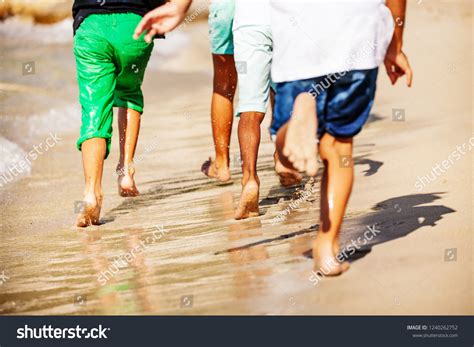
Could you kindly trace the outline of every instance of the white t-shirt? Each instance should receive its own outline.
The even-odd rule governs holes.
[[[270,17],[270,0],[235,0],[235,12],[233,26],[234,31],[238,27],[249,25],[264,25],[268,26],[271,24]]]
[[[383,62],[387,48],[392,38],[394,29],[394,22],[390,11],[382,0],[271,0],[271,22],[273,41],[272,79],[276,82],[292,81],[322,76],[333,73],[343,72],[351,70],[370,69],[377,67]]]

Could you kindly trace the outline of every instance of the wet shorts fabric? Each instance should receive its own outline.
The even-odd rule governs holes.
[[[117,13],[115,14],[95,14],[88,16],[80,26],[74,38],[74,53],[76,60],[77,78],[80,92],[79,99],[82,109],[82,124],[79,138],[77,142],[77,147],[80,151],[82,143],[91,138],[106,138],[107,146],[106,158],[110,152],[110,147],[112,134],[113,106],[133,109],[142,114],[144,103],[141,88],[146,67],[153,48],[153,43],[149,44],[143,40],[143,35],[137,40],[132,39],[135,28],[143,17],[133,13]]]
[[[211,48],[211,52],[214,54],[234,54],[234,50],[233,35],[232,31],[235,8],[235,0],[213,0],[209,8],[209,15],[208,19],[209,27],[209,33]]]
[[[337,73],[321,77],[287,82],[277,83],[276,87],[275,108],[274,116],[270,131],[273,136],[290,119],[294,101],[299,94],[307,92],[317,99],[318,136],[322,137],[326,132],[335,137],[347,138],[352,137],[359,133],[367,120],[374,101],[376,88],[376,81],[378,73],[378,68],[367,70],[355,70],[342,73]]]
[[[273,50],[273,44],[270,26],[260,25],[239,26],[234,31],[234,57],[238,74],[239,97],[237,111],[238,114],[245,112],[257,112],[266,113],[270,93],[271,81],[270,73]]]

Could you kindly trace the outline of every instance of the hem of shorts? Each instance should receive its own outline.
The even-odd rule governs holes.
[[[237,110],[237,114],[240,115],[241,113],[248,112],[258,112],[266,114],[267,110],[267,106],[262,104],[247,104],[243,106],[239,106]]]
[[[357,135],[362,131],[362,128],[360,129],[352,134],[353,135],[340,135],[331,129],[324,129],[320,134],[318,131],[318,138],[320,139],[326,133],[327,133],[336,138],[340,138],[347,139],[352,138]]]
[[[250,27],[258,27],[271,28],[271,24],[242,24],[244,25],[233,26],[232,30],[233,32],[241,28]]]
[[[272,65],[272,81],[277,84],[280,83],[291,82],[295,82],[302,81],[310,79],[314,79],[326,76],[333,74],[337,74],[348,73],[353,71],[368,70],[378,69],[380,65],[375,62],[368,64],[362,64],[350,67],[350,69],[346,69],[345,67],[341,67],[342,70],[328,69],[324,70],[313,68],[308,68],[302,71],[297,71],[292,73],[287,71],[281,73],[275,72],[276,68]]]
[[[212,49],[211,52],[212,54],[221,55],[234,55],[234,48],[230,49],[229,48],[225,49],[218,49],[216,50]]]
[[[80,152],[82,149],[82,144],[86,141],[93,138],[102,138],[106,140],[106,151],[105,160],[108,156],[110,151],[111,138],[111,134],[97,133],[93,132],[88,134],[82,135],[79,138],[76,143],[76,147]]]
[[[114,101],[114,106],[116,107],[132,109],[142,114],[143,112],[143,107],[137,105],[131,102],[127,101],[116,101],[118,100]]]

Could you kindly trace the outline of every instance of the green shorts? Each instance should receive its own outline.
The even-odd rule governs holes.
[[[209,32],[211,48],[211,52],[214,54],[234,54],[233,34],[232,33],[233,22],[235,7],[235,0],[213,0],[209,8],[209,15],[208,19],[209,27]]]
[[[106,138],[107,146],[106,158],[110,152],[110,147],[112,134],[113,106],[134,109],[142,114],[144,103],[141,88],[145,70],[153,48],[153,43],[147,44],[142,37],[134,41],[133,36],[135,28],[143,17],[132,13],[119,13],[115,14],[97,14],[89,15],[82,23],[76,33],[74,40],[74,53],[76,60],[77,74],[82,112],[82,124],[79,138],[77,142],[77,147],[80,151],[82,143],[91,138]]]

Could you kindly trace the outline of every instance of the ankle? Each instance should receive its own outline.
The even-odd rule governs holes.
[[[332,248],[334,244],[334,238],[324,235],[324,232],[319,231],[314,241],[317,246],[320,247],[330,247]]]
[[[223,169],[228,169],[229,167],[229,159],[227,158],[216,158],[216,159],[214,162],[216,169],[220,170]]]
[[[84,194],[83,202],[87,205],[94,205],[96,204],[98,199],[94,191],[86,191]]]
[[[100,189],[96,189],[95,194],[96,199],[99,201],[101,201],[103,198],[103,191]]]
[[[249,183],[253,183],[259,186],[260,185],[260,181],[258,175],[255,174],[251,175],[245,175],[245,173],[241,181],[242,186],[244,186],[248,184]]]
[[[91,196],[95,196],[96,186],[95,184],[89,184],[91,185],[86,185],[86,186],[83,193],[84,197]]]
[[[117,165],[116,172],[119,177],[122,176],[133,176],[135,173],[135,169],[134,162],[128,163],[123,163],[119,162]]]

